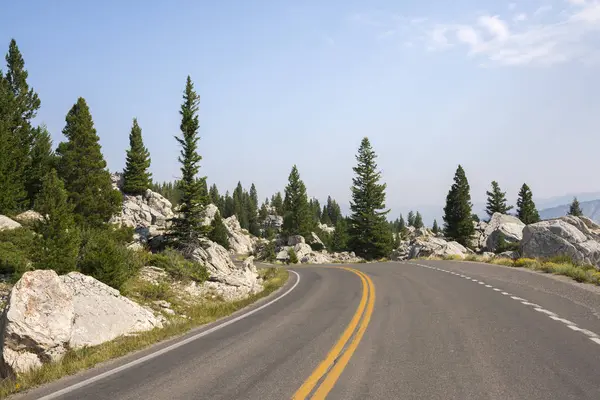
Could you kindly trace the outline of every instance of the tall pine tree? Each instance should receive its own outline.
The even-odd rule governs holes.
[[[355,173],[351,190],[352,200],[350,204],[351,214],[349,227],[350,247],[357,255],[367,259],[373,259],[387,256],[391,250],[392,244],[392,235],[386,219],[389,210],[385,210],[385,195],[386,183],[380,183],[381,173],[377,171],[376,156],[367,136],[362,141],[356,157],[357,164],[353,169]]]
[[[181,191],[181,199],[179,215],[173,219],[170,236],[171,241],[186,254],[191,251],[201,243],[201,239],[207,235],[209,228],[203,225],[205,214],[205,207],[208,201],[203,192],[203,179],[198,178],[200,163],[202,158],[198,152],[199,130],[198,111],[200,99],[195,90],[191,79],[188,75],[180,112],[181,120],[180,128],[182,137],[175,137],[181,148],[180,156],[178,159],[181,164],[181,179],[178,186]]]
[[[472,207],[470,193],[470,188],[463,168],[459,164],[454,177],[454,182],[446,198],[446,205],[444,208],[444,220],[445,224],[444,229],[445,236],[458,242],[465,246],[471,246],[471,239],[475,232],[472,216]]]
[[[402,239],[406,238],[407,234],[407,230],[406,223],[404,219],[402,214],[401,213],[399,218],[397,230],[399,234],[401,239]]]
[[[257,190],[253,182],[249,192],[246,210],[248,221],[248,230],[252,235],[256,236],[260,236],[260,227],[258,219],[258,197]]]
[[[276,194],[272,196],[271,201],[271,205],[279,216],[283,216],[285,211],[284,208],[284,204],[282,194],[278,191]]]
[[[487,199],[486,212],[490,218],[494,213],[507,214],[514,206],[507,206],[506,192],[502,192],[497,182],[492,180],[492,191],[486,191]]]
[[[120,192],[113,190],[110,175],[106,168],[106,163],[101,152],[101,148],[87,103],[83,98],[79,98],[66,117],[66,125],[62,132],[68,140],[59,144],[57,151],[59,156],[58,165],[58,171],[65,184],[69,197],[70,202],[74,205],[75,219],[79,225],[99,226],[109,221],[111,217],[119,211],[122,200]]]
[[[432,228],[432,232],[437,235],[439,232],[439,227],[437,222],[438,221],[434,219],[434,220]]]
[[[417,211],[415,216],[414,218],[414,222],[413,226],[417,229],[422,228],[424,225],[421,214]]]
[[[333,233],[331,247],[333,251],[339,252],[348,250],[348,227],[345,218],[339,218],[335,226],[335,230]]]
[[[407,220],[408,226],[414,227],[415,223],[415,215],[413,211],[412,210],[408,212]]]
[[[521,188],[518,195],[517,204],[517,217],[525,224],[530,224],[535,223],[540,221],[540,217],[535,205],[531,191],[527,184],[524,183]]]
[[[43,216],[42,220],[36,223],[36,230],[40,237],[40,242],[35,251],[35,263],[37,269],[52,269],[61,274],[76,270],[76,265],[80,241],[79,231],[75,226],[72,211],[72,206],[68,201],[68,195],[61,180],[53,168],[44,178],[41,189],[35,203],[35,207]]]
[[[283,207],[285,211],[283,227],[283,231],[286,236],[299,235],[306,237],[310,234],[313,221],[312,221],[310,209],[305,186],[301,179],[296,165],[294,165],[288,178],[288,184],[285,189],[285,194]]]
[[[568,215],[572,216],[579,217],[583,215],[583,213],[581,209],[580,204],[577,198],[575,197],[574,197],[569,209],[568,214]]]
[[[129,136],[129,140],[130,146],[126,153],[126,164],[123,175],[123,191],[128,194],[135,195],[143,194],[150,186],[152,181],[149,169],[151,162],[149,151],[144,145],[142,135],[142,131],[138,123],[137,118],[134,118],[132,127]]]
[[[32,147],[30,153],[30,163],[26,175],[26,184],[27,196],[29,201],[28,208],[33,208],[35,200],[41,189],[44,178],[52,169],[56,167],[56,157],[52,148],[52,142],[50,134],[45,126],[41,125],[33,130]]]

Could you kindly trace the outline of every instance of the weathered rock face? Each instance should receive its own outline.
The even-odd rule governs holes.
[[[230,252],[234,254],[251,254],[255,249],[256,243],[256,239],[250,236],[247,230],[242,229],[236,216],[234,215],[224,220],[224,225],[226,226],[229,240]]]
[[[325,232],[331,234],[335,232],[335,227],[327,226],[329,225],[325,224],[319,223],[318,225],[319,229],[320,229]]]
[[[203,225],[208,226],[206,225],[210,225],[213,221],[216,215],[219,211],[217,206],[211,203],[211,204],[207,205],[205,209],[205,218],[203,222]]]
[[[303,236],[297,235],[293,235],[295,236],[290,236],[288,239],[288,246],[294,246],[297,244],[302,243],[302,244],[306,243],[305,239]]]
[[[518,243],[523,237],[523,229],[526,225],[517,218],[518,217],[499,213],[494,213],[491,219],[485,228],[483,235],[485,242],[485,248],[489,251],[495,251],[499,238],[502,234],[508,243]]]
[[[216,243],[210,241],[206,241],[203,246],[194,250],[192,257],[197,261],[203,263],[206,267],[210,275],[209,281],[231,286],[231,291],[235,293],[235,297],[242,297],[262,290],[255,266],[251,263],[238,266],[235,265],[226,249]]]
[[[12,289],[8,304],[2,317],[2,328],[1,335],[2,357],[0,365],[0,372],[4,377],[39,367],[46,362],[60,359],[68,349],[98,344],[125,334],[147,330],[160,326],[160,322],[151,312],[122,296],[117,291],[90,277],[75,272],[59,277],[53,270],[38,270],[25,273]]]
[[[307,240],[306,239],[306,243],[308,243],[312,249],[314,249],[318,251],[326,248],[325,247],[325,246],[321,239],[320,239],[316,233],[312,232],[311,233]]]
[[[391,259],[400,261],[414,258],[434,256],[434,257],[457,256],[463,259],[470,251],[457,242],[453,241],[449,242],[441,238],[433,236],[421,236],[409,241],[403,241],[398,248],[393,251],[391,255]]]
[[[283,217],[278,215],[270,214],[268,214],[262,224],[262,225],[264,229],[271,228],[276,230],[280,230],[283,225]]]
[[[43,216],[39,213],[33,210],[28,210],[14,217],[15,221],[17,221],[24,224],[30,224],[35,222],[43,220]]]
[[[525,257],[535,258],[540,257],[551,257],[561,255],[568,255],[575,261],[594,265],[600,269],[600,227],[587,217],[580,217],[566,216],[556,219],[543,221],[526,226],[523,230],[523,238],[521,242],[521,254]]]
[[[476,251],[480,251],[486,247],[486,238],[485,231],[487,227],[487,223],[483,221],[478,222],[474,222],[475,232],[472,243],[473,247]]]
[[[22,227],[21,226],[21,224],[3,215],[0,215],[0,231],[7,230],[11,230]]]
[[[122,208],[120,214],[113,217],[110,222],[117,224],[135,228],[138,241],[145,243],[153,238],[163,234],[169,225],[169,220],[175,216],[173,212],[171,203],[161,195],[148,189],[143,195],[132,196],[124,194]]]

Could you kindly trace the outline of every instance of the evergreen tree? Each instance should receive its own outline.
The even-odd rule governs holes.
[[[525,224],[530,224],[535,223],[540,221],[540,217],[535,205],[531,191],[527,184],[524,183],[521,188],[518,195],[517,204],[517,217]]]
[[[339,218],[335,226],[335,230],[333,234],[331,247],[333,251],[338,252],[344,251],[348,250],[348,227],[346,222],[344,218]]]
[[[182,194],[179,215],[173,219],[170,236],[172,241],[186,252],[199,245],[201,238],[207,235],[207,227],[203,226],[205,214],[205,206],[208,201],[207,196],[203,195],[203,180],[197,177],[200,168],[199,164],[202,158],[198,152],[199,129],[198,112],[200,98],[195,91],[190,77],[188,75],[180,113],[182,120],[180,127],[182,137],[175,137],[182,149],[179,158],[181,165],[181,179],[179,183],[179,188]]]
[[[496,181],[492,181],[492,191],[486,191],[486,195],[488,196],[487,201],[486,212],[490,218],[494,213],[507,214],[514,206],[507,206],[506,193],[501,191],[500,187]]]
[[[323,209],[321,215],[321,219],[320,219],[322,223],[330,226],[334,224],[333,223],[330,218],[326,204],[325,206],[324,204]]]
[[[407,219],[408,225],[409,226],[414,227],[415,223],[415,215],[413,211],[411,211],[413,210],[409,211]]]
[[[580,207],[580,203],[576,197],[574,197],[569,209],[568,215],[578,217],[583,216],[583,213]]]
[[[224,211],[223,216],[224,218],[228,218],[234,215],[235,215],[235,207],[233,199],[229,193],[229,191],[227,191],[224,198]]]
[[[372,259],[387,256],[391,249],[392,244],[391,240],[392,236],[385,217],[390,210],[385,210],[385,183],[379,183],[382,175],[377,171],[376,156],[369,141],[365,136],[362,141],[356,157],[357,166],[353,168],[356,175],[353,179],[352,198],[350,205],[352,213],[350,219],[349,233],[350,239],[350,248],[358,255],[367,259]]]
[[[438,221],[434,219],[434,220],[432,228],[432,232],[437,235],[439,232],[439,227],[437,222]]]
[[[413,226],[417,229],[421,228],[424,226],[421,214],[417,210],[417,212],[414,218],[414,222]]]
[[[224,200],[220,195],[217,187],[216,184],[211,185],[211,186],[209,190],[209,194],[210,202],[216,206],[219,210],[219,212],[223,214],[224,212]]]
[[[250,199],[254,209],[257,210],[258,210],[258,197],[257,190],[254,183],[252,183],[251,186],[249,193]]]
[[[106,163],[101,152],[101,148],[87,103],[83,98],[79,98],[66,117],[66,125],[62,132],[67,139],[58,146],[57,152],[60,157],[58,161],[58,171],[65,184],[69,197],[70,202],[74,205],[75,219],[77,223],[81,225],[98,226],[106,222],[119,211],[122,199],[119,191],[113,190],[110,175],[106,168]]]
[[[399,218],[397,230],[401,238],[405,238],[407,235],[407,229],[405,221],[402,215],[401,213]]]
[[[35,203],[35,208],[44,216],[42,220],[36,223],[36,228],[40,242],[35,251],[35,268],[40,269],[52,269],[61,274],[76,270],[76,265],[80,241],[80,237],[73,218],[72,207],[68,201],[68,195],[62,182],[58,177],[56,170],[52,169],[44,178],[41,189]]]
[[[208,189],[206,177],[201,177],[196,179],[200,180],[199,181],[201,197],[203,202],[204,202],[204,206],[210,204],[209,190]]]
[[[315,225],[316,225],[321,222],[321,208],[318,199],[314,198],[309,201],[309,205],[311,216],[312,219]]]
[[[284,208],[285,211],[283,227],[283,231],[286,236],[299,235],[306,237],[310,234],[312,226],[312,219],[306,192],[306,187],[301,179],[296,165],[294,165],[288,179],[288,184],[285,189]]]
[[[150,186],[152,181],[149,169],[151,161],[149,152],[144,145],[142,137],[142,131],[136,118],[134,118],[132,127],[129,136],[130,147],[126,154],[126,164],[123,175],[123,191],[128,194],[135,195],[143,194]]]
[[[8,83],[4,78],[0,70],[0,214],[12,214],[18,212],[26,195],[25,188],[22,180],[23,174],[23,165],[19,156],[22,149],[20,142],[13,133],[11,128],[12,124],[12,118],[9,111],[12,105],[12,94],[9,90]]]
[[[240,225],[243,229],[248,229],[249,225],[248,210],[248,206],[246,203],[247,195],[244,190],[240,181],[238,183],[233,193],[233,199],[234,213],[239,221]]]
[[[46,176],[55,166],[56,161],[54,152],[52,148],[52,142],[51,137],[45,126],[41,126],[33,129],[33,142],[30,154],[30,163],[26,174],[27,180],[26,184],[27,196],[29,203],[28,208],[33,208],[35,200],[41,189],[43,180]]]
[[[271,202],[271,206],[276,210],[277,215],[282,216],[284,215],[284,205],[283,198],[280,192],[277,192],[276,194],[272,196]]]
[[[266,220],[269,214],[268,205],[266,202],[262,204],[260,209],[259,212],[259,222],[260,220],[262,222]]]
[[[444,230],[446,237],[456,241],[465,246],[471,246],[471,239],[475,232],[472,216],[472,207],[470,193],[470,188],[463,168],[459,165],[456,171],[453,184],[447,196],[443,219],[445,223]]]
[[[342,216],[340,207],[336,201],[331,198],[331,196],[328,196],[326,207],[327,210],[328,220],[331,221],[331,225],[336,226],[337,222]]]
[[[210,240],[221,245],[226,249],[229,249],[229,243],[228,232],[222,220],[220,213],[217,212],[211,224],[211,229],[208,236]]]

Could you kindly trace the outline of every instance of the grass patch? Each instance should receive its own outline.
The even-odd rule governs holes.
[[[36,370],[20,375],[15,379],[6,379],[0,383],[0,399],[12,394],[41,385],[92,367],[99,363],[125,355],[131,352],[145,348],[160,341],[184,334],[193,328],[227,316],[274,292],[281,287],[288,280],[288,273],[285,269],[277,268],[264,268],[259,270],[259,274],[264,280],[263,286],[265,290],[241,300],[229,302],[210,300],[205,300],[188,308],[185,313],[190,319],[176,318],[163,328],[140,333],[134,336],[120,337],[112,341],[96,346],[69,351],[61,361],[47,364]],[[150,298],[157,299],[161,296],[169,297],[160,285],[149,284],[154,287],[145,294]]]

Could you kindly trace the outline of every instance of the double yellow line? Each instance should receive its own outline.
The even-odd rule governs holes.
[[[311,399],[317,400],[324,399],[334,386],[352,356],[365,332],[370,320],[373,311],[375,299],[375,290],[372,280],[365,274],[355,269],[344,267],[341,268],[359,275],[363,286],[362,296],[357,310],[348,326],[327,356],[297,391],[293,396],[293,400],[302,400],[310,396]]]

